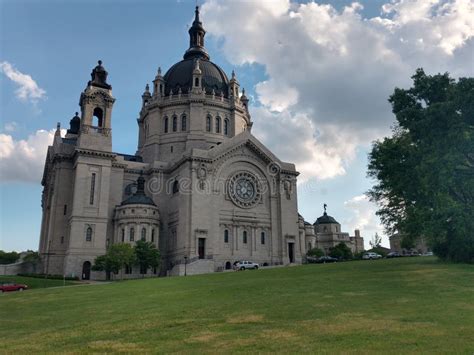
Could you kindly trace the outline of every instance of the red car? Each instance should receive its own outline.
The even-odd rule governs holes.
[[[23,291],[29,288],[28,287],[28,286],[24,284],[8,283],[0,283],[0,293],[12,291]]]

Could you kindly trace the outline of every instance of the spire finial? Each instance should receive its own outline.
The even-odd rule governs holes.
[[[158,75],[161,76],[162,71],[161,70],[161,66],[159,66],[158,69]]]
[[[98,60],[98,65],[102,65],[102,60]]]
[[[75,112],[75,116],[78,116],[78,112]]]
[[[235,79],[236,75],[235,76],[235,71],[233,68],[232,73],[232,79]]]
[[[195,10],[195,22],[200,22],[199,15],[199,7],[196,3]]]
[[[57,122],[57,128],[55,132],[55,136],[58,137],[62,136],[61,135],[60,126],[60,122]]]
[[[145,89],[146,92],[149,92],[149,85],[147,82]]]
[[[326,214],[327,206],[327,205],[325,202],[323,205],[324,210],[324,214]]]

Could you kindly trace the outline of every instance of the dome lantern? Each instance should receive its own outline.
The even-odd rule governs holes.
[[[199,8],[200,7],[196,6],[195,11],[195,18],[192,25],[189,30],[190,40],[190,45],[189,49],[185,53],[183,59],[196,58],[203,58],[209,60],[210,58],[204,46],[204,37],[206,32],[199,17]]]

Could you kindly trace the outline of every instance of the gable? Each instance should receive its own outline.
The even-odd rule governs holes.
[[[283,170],[287,173],[298,175],[295,168],[294,164],[283,162],[278,158],[254,136],[250,132],[246,131],[225,142],[209,151],[208,156],[212,162],[216,162],[220,160],[226,159],[240,151],[243,155],[253,155],[267,165],[270,164],[274,164],[275,168]]]

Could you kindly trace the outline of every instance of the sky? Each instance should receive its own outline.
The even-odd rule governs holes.
[[[416,68],[423,67],[428,74],[449,72],[455,78],[474,75],[474,3],[470,0],[371,0],[356,2],[343,0],[323,1],[267,0],[258,1],[216,0],[199,1],[201,16],[206,32],[206,47],[212,59],[229,74],[233,69],[251,101],[252,133],[282,160],[295,163],[298,171],[298,206],[300,214],[311,224],[322,214],[324,202],[328,204],[328,212],[342,224],[342,230],[351,233],[359,227],[367,248],[375,232],[383,236],[383,245],[388,246],[388,238],[375,214],[377,207],[364,196],[373,184],[366,176],[368,155],[372,142],[390,134],[394,121],[388,99],[395,87],[409,88]],[[116,101],[112,115],[113,151],[135,154],[138,134],[136,119],[141,106],[141,96],[147,83],[151,83],[160,65],[164,71],[181,59],[188,44],[187,30],[193,19],[195,1],[113,0],[88,0],[0,0],[0,250],[37,250],[41,218],[41,179],[47,147],[51,143],[57,122],[66,130],[78,107],[79,98],[89,79],[91,70],[101,58],[107,71]]]

